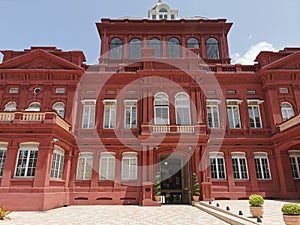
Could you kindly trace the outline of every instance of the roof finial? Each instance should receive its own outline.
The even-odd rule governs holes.
[[[158,0],[158,3],[162,3],[162,1],[160,0]]]

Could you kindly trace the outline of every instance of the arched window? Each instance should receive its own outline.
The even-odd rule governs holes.
[[[64,118],[65,110],[65,105],[63,103],[59,102],[55,103],[52,107],[53,111],[54,109],[60,117]]]
[[[154,123],[157,124],[169,124],[169,102],[168,95],[164,93],[157,93],[159,94],[155,95],[154,102],[154,115],[155,115],[154,119]]]
[[[122,54],[123,50],[123,45],[122,40],[118,38],[115,38],[111,40],[110,45],[110,59],[122,59],[123,53]]]
[[[142,43],[140,39],[136,38],[135,38],[131,40],[129,46],[130,50],[129,48],[129,58],[132,59],[137,59],[141,58],[141,53]]]
[[[153,38],[149,40],[148,45],[149,48],[153,48],[154,50],[154,57],[160,57],[161,55],[161,45],[160,40],[156,38]]]
[[[40,103],[36,102],[32,102],[34,103],[31,103],[27,109],[24,110],[26,111],[40,111]]]
[[[183,124],[187,125],[191,124],[190,109],[190,102],[189,97],[187,94],[183,93],[180,93],[175,96],[175,101],[176,119],[176,124],[183,125]]]
[[[171,58],[179,58],[181,54],[181,48],[179,40],[176,38],[172,38],[168,40],[168,56]]]
[[[289,119],[295,115],[294,112],[293,108],[291,104],[287,102],[283,102],[282,104],[281,102],[281,112],[283,121],[285,121]]]
[[[186,46],[187,48],[191,48],[196,49],[200,48],[199,41],[195,38],[189,38],[187,41]]]
[[[214,38],[209,38],[206,42],[206,48],[207,58],[210,59],[218,59],[220,58],[219,51],[219,45],[218,41]]]
[[[15,102],[10,102],[6,104],[4,110],[5,111],[9,112],[10,110],[10,112],[15,111],[16,111],[16,108],[17,106]]]

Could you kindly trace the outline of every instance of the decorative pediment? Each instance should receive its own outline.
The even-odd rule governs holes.
[[[300,51],[298,51],[285,57],[275,61],[263,67],[262,70],[300,70]]]
[[[33,51],[23,55],[16,57],[1,64],[0,65],[0,69],[19,69],[30,70],[35,69],[44,70],[42,69],[49,70],[83,70],[82,68],[64,59],[59,57],[40,49]]]

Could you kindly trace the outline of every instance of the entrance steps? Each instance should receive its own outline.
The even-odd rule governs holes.
[[[208,204],[204,202],[193,202],[193,206],[194,206],[207,213],[219,219],[232,225],[249,225],[258,224],[246,218],[230,212],[215,206]]]

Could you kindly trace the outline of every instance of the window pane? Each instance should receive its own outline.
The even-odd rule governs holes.
[[[219,53],[219,45],[217,40],[213,38],[209,38],[206,43],[206,48],[207,58],[210,59],[218,59],[220,58]]]
[[[122,55],[123,47],[122,42],[119,38],[115,38],[111,40],[110,47],[110,58],[113,59],[122,59]]]

